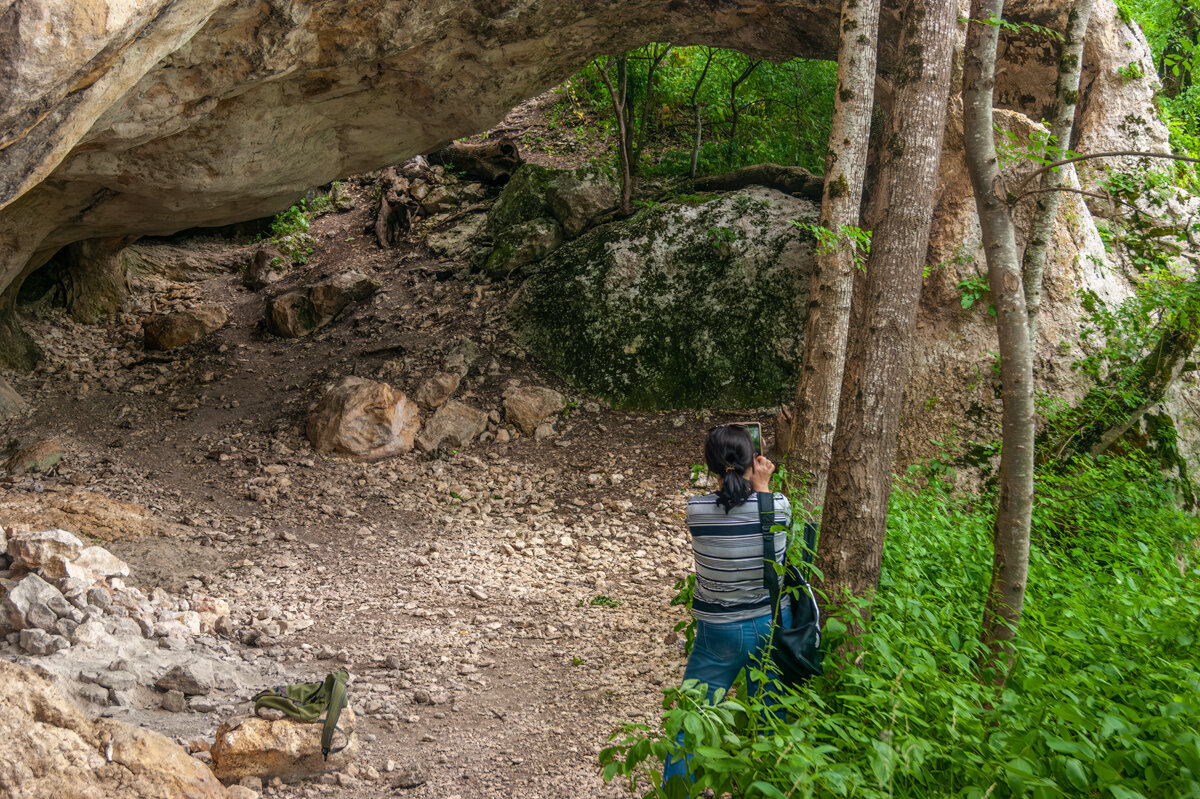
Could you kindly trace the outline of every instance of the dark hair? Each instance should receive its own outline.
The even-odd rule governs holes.
[[[753,466],[754,452],[752,440],[746,427],[737,423],[712,428],[707,434],[704,447],[706,463],[710,471],[724,480],[717,494],[717,504],[725,508],[726,513],[745,502],[751,492],[751,487],[744,473]]]

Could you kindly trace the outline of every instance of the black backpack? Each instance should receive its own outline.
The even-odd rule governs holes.
[[[764,574],[764,586],[769,593],[773,612],[773,622],[769,658],[778,672],[781,683],[794,687],[802,685],[813,676],[823,674],[822,663],[824,654],[820,650],[820,613],[810,585],[797,567],[784,561],[783,593],[792,598],[792,624],[788,627],[782,626],[780,588],[775,569],[774,535],[771,531],[774,521],[774,495],[769,492],[757,492],[763,544]],[[817,525],[805,522],[803,563],[811,566],[816,543]]]

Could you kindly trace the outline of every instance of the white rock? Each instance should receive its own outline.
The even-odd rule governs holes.
[[[129,566],[107,550],[98,546],[92,546],[83,550],[75,561],[76,565],[90,570],[96,574],[106,578],[119,577],[127,577],[130,573]]]
[[[14,569],[32,571],[46,564],[53,558],[58,557],[73,560],[78,556],[83,548],[83,542],[75,535],[67,531],[59,529],[30,532],[17,532],[8,540],[7,553]]]

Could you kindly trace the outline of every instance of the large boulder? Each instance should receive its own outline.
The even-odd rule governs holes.
[[[328,390],[308,419],[306,433],[309,440],[318,451],[346,455],[371,461],[405,453],[411,450],[420,422],[416,405],[401,392],[384,383],[353,377],[346,377]]]
[[[488,214],[487,231],[489,235],[496,236],[509,229],[535,220],[554,217],[545,197],[550,182],[556,175],[558,171],[539,165],[527,163],[520,166],[505,186],[496,202]]]
[[[208,767],[161,734],[110,719],[89,720],[46,679],[21,666],[0,659],[0,737],[5,743],[0,749],[0,786],[8,796],[30,799],[226,799],[227,792]]]
[[[595,220],[603,214],[616,208],[620,201],[620,187],[608,170],[593,164],[586,164],[571,170],[564,171],[556,175],[549,181],[546,191],[546,203],[561,224],[567,238],[577,237]]]
[[[218,305],[208,305],[164,314],[154,315],[143,321],[144,341],[147,350],[168,350],[182,347],[197,341],[223,326],[228,321],[228,315],[224,308]]]
[[[517,339],[566,380],[621,407],[649,408],[758,406],[778,402],[791,390],[800,358],[813,250],[812,236],[791,223],[814,220],[819,210],[812,202],[770,189],[754,187],[695,204],[669,204],[647,209],[622,224],[600,227],[561,247],[535,267],[510,306],[509,319]]]
[[[276,777],[288,783],[318,776],[323,773],[342,769],[357,759],[359,744],[355,730],[356,718],[354,711],[347,705],[337,720],[342,733],[335,734],[334,747],[342,745],[345,736],[345,749],[324,759],[321,752],[322,723],[305,723],[293,718],[270,720],[253,716],[238,716],[222,724],[218,729],[211,750],[214,772],[224,782],[233,782],[248,777],[258,777],[265,782]]]

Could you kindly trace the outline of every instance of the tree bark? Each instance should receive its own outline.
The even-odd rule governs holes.
[[[1066,182],[1063,168],[1047,172],[1042,182],[1042,188],[1047,190],[1038,197],[1023,260],[1023,275],[1027,308],[1030,340],[1036,343],[1040,313],[1044,268],[1050,246],[1061,197],[1059,190]],[[1055,99],[1056,111],[1051,130],[1054,145],[1065,151],[1069,150],[1079,88],[1086,32],[1094,0],[1075,0],[1068,16],[1068,22],[1060,55]]]
[[[963,92],[965,153],[981,225],[991,295],[995,306],[1001,363],[1002,402],[1002,448],[999,479],[999,498],[993,533],[994,556],[991,583],[985,603],[982,638],[989,652],[983,667],[1002,686],[1004,674],[1011,661],[1011,644],[1022,614],[1028,569],[1031,515],[1033,499],[1035,410],[1033,389],[1032,352],[1015,228],[1000,180],[993,124],[993,95],[999,27],[977,21],[1002,18],[1003,0],[973,0],[965,55]]]
[[[913,0],[901,11],[897,69],[877,91],[876,103],[888,113],[889,129],[882,138],[869,221],[874,232],[872,248],[865,273],[856,273],[849,342],[818,554],[827,599],[840,604],[846,592],[871,600],[879,579],[902,395],[908,377],[912,341],[935,198],[937,171],[941,156],[957,14],[954,0]]]
[[[835,430],[847,347],[847,337],[856,257],[864,257],[854,240],[842,234],[845,227],[858,227],[873,105],[880,0],[842,0],[837,89],[827,156],[820,225],[836,237],[834,247],[818,246],[811,281],[804,353],[796,395],[788,452],[789,471],[806,490],[803,503],[815,521],[824,502],[827,475]]]
[[[608,74],[610,63],[599,65],[599,73],[609,93],[614,110],[618,127],[618,140],[617,147],[622,179],[622,190],[620,212],[624,217],[632,213],[631,201],[632,181],[629,146],[629,135],[626,123],[627,85],[627,62],[624,57],[608,60],[616,63],[617,81],[616,86]]]

